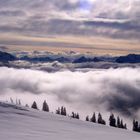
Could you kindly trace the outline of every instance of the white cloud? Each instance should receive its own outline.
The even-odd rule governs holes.
[[[95,111],[108,112],[112,111],[121,113],[123,115],[139,118],[138,113],[140,106],[140,101],[139,103],[140,95],[140,68],[125,68],[117,69],[99,70],[84,72],[74,72],[66,71],[53,73],[49,73],[45,72],[26,69],[21,69],[19,70],[11,68],[6,68],[2,67],[4,68],[0,68],[0,88],[1,94],[0,96],[5,98],[8,97],[19,97],[17,96],[23,97],[23,99],[27,98],[27,101],[32,101],[35,96],[41,100],[44,100],[44,98],[49,98],[53,108],[56,108],[58,104],[63,104],[72,109],[78,109],[79,111],[87,113]],[[84,105],[84,108],[80,107]],[[86,107],[86,112],[85,110]]]

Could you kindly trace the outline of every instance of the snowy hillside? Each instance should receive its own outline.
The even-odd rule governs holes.
[[[138,133],[133,132],[105,126],[91,123],[65,117],[44,112],[30,109],[9,104],[0,102],[0,139],[3,140],[57,140],[95,140],[127,140],[139,140],[140,138],[140,134]]]

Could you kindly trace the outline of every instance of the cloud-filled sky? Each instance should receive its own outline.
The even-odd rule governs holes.
[[[140,29],[139,20],[140,9],[139,4],[140,6],[140,1],[138,0],[92,0],[51,0],[53,1],[45,0],[33,0],[35,1],[25,0],[22,1],[18,0],[11,0],[3,1],[5,0],[0,0],[0,5],[1,27],[0,25],[1,32],[21,32],[26,34],[30,33],[37,34],[39,33],[44,35],[55,34],[72,34],[80,35],[83,33],[86,35],[91,35],[100,34],[104,35],[109,30],[108,36],[115,37],[122,37],[126,38],[130,36],[136,38],[139,33]]]
[[[48,37],[73,36],[78,37],[76,36],[89,37],[98,37],[114,39],[123,39],[127,40],[136,41],[139,45],[140,31],[140,0],[80,0],[21,0],[0,0],[0,20],[1,18],[0,27],[0,36],[6,35],[5,39],[9,40],[9,38],[14,36],[16,41],[17,36],[24,36],[37,37],[35,38],[42,37],[46,38]],[[2,45],[10,45],[6,43],[3,43],[1,38],[0,43]],[[20,45],[25,45],[21,41]],[[21,39],[22,41],[25,39]],[[127,44],[131,44],[130,42]]]

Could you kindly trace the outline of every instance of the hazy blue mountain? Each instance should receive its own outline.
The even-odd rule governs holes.
[[[81,57],[74,60],[73,63],[79,63],[92,62],[97,62],[101,61],[99,58],[95,57],[96,58],[91,58],[83,56],[81,56]]]
[[[2,62],[13,61],[17,59],[16,57],[9,53],[0,51],[0,61]]]
[[[126,56],[121,56],[116,59],[116,62],[119,63],[140,63],[140,55],[136,54],[130,54]]]
[[[46,56],[44,57],[35,57],[23,56],[25,57],[21,57],[20,60],[30,61],[35,62],[52,62],[54,60],[51,58]]]

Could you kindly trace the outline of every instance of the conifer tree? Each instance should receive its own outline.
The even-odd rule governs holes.
[[[31,107],[31,108],[36,109],[38,109],[36,102],[34,101]]]
[[[75,118],[75,114],[76,113],[72,112],[72,116],[70,117]]]
[[[121,128],[121,126],[120,117],[118,115],[117,120],[117,127],[120,128]]]
[[[102,117],[102,116],[99,112],[98,117],[98,121],[96,121],[100,124],[106,125],[105,119],[104,121]]]
[[[89,121],[89,116],[86,116],[86,121]]]
[[[121,126],[120,128],[124,128],[123,120],[121,119],[120,127]]]
[[[64,115],[64,107],[62,105],[61,110],[61,115]]]
[[[102,120],[102,116],[99,112],[98,117],[98,123],[101,124]]]
[[[125,124],[124,127],[124,129],[127,129],[127,124]]]
[[[71,117],[76,119],[80,119],[80,117],[78,113],[75,113],[73,111]]]
[[[140,132],[140,126],[138,122],[139,121],[133,120],[133,131]]]
[[[136,129],[135,126],[135,122],[137,121],[133,120],[133,131],[137,130]]]
[[[49,107],[46,101],[46,99],[43,103],[43,105],[42,110],[48,112],[49,112]]]
[[[67,115],[66,108],[62,106],[61,109],[61,115],[67,116],[65,115]]]
[[[80,117],[78,113],[76,115],[76,119],[80,119]]]
[[[61,114],[60,108],[59,107],[56,111],[56,114]]]
[[[110,126],[115,127],[116,127],[116,120],[113,113],[112,115],[111,113],[109,120],[109,122]]]
[[[66,116],[67,114],[65,106],[63,109],[63,115]]]
[[[92,118],[90,120],[91,122],[96,123],[96,116],[94,111]]]

